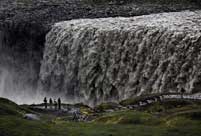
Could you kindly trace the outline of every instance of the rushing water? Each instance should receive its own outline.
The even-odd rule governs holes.
[[[47,36],[43,59],[40,74],[40,79],[42,88],[53,94],[62,93],[69,99],[83,101],[87,103],[96,104],[105,101],[116,101],[146,93],[173,92],[179,92],[182,87],[188,92],[195,92],[200,91],[201,59],[201,11],[190,12],[185,10],[184,12],[166,13],[127,18],[120,18],[85,19],[62,22],[55,24]]]
[[[37,86],[37,81],[33,81],[36,79],[37,75],[34,68],[33,61],[28,61],[28,57],[21,52],[17,52],[15,51],[10,47],[8,47],[4,33],[0,31],[0,97],[3,97],[8,98],[20,104],[27,103],[31,104],[32,103],[37,103],[42,101],[41,95],[37,95],[37,90],[36,92]]]
[[[143,16],[126,18],[120,18],[84,19],[61,22],[54,25],[51,31],[47,34],[45,48],[41,62],[40,72],[37,73],[32,59],[28,59],[21,53],[15,53],[3,43],[4,33],[0,32],[0,96],[9,98],[20,103],[35,103],[40,102],[44,96],[57,98],[62,96],[62,100],[73,103],[76,102],[84,102],[92,105],[107,101],[117,101],[146,93],[171,92],[179,92],[182,87],[188,92],[201,92],[201,85],[201,11],[190,12],[185,10],[184,12],[155,14]]]

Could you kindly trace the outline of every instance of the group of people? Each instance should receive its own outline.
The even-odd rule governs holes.
[[[51,110],[54,104],[54,109],[56,110],[58,110],[56,109],[61,110],[61,100],[62,99],[58,98],[57,102],[55,98],[53,102],[52,98],[49,99],[49,104],[48,103],[46,96],[43,101],[44,103],[45,108],[46,110],[48,106],[48,104]]]

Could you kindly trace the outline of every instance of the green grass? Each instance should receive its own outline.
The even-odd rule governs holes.
[[[116,103],[110,102],[106,103],[103,103],[95,107],[95,110],[98,111],[102,112],[108,110],[114,110],[120,106]]]
[[[172,112],[178,112],[175,110],[179,110],[181,108],[185,108],[182,110],[187,110],[186,108],[190,109],[195,108],[195,107],[197,103],[195,102],[190,101],[186,100],[178,99],[168,99],[170,100],[165,100],[161,102],[156,102],[152,104],[150,104],[147,106],[141,108],[140,110],[150,112],[148,113],[163,112],[170,112],[172,110],[173,110]]]
[[[22,108],[13,102],[9,100],[4,98],[0,98],[0,115],[16,115],[16,116],[20,115],[24,112],[23,109],[24,108]]]
[[[194,121],[187,118],[181,117],[176,117],[169,120],[163,124],[159,125],[154,125],[132,124],[116,124],[94,123],[80,123],[72,122],[58,121],[49,123],[41,121],[32,121],[24,120],[24,119],[13,116],[0,116],[0,135],[3,136],[28,136],[26,135],[33,136],[126,136],[131,136],[135,135],[140,136],[181,136],[181,135],[188,136],[199,136],[201,133],[200,126],[201,128],[201,123],[198,121]]]
[[[107,113],[101,117],[98,118],[93,121],[95,122],[99,122],[100,124],[100,122],[108,124],[124,124],[141,125],[160,125],[160,119],[159,119],[156,117],[150,114],[145,112],[133,111],[118,111],[120,112]]]
[[[31,111],[27,111],[26,107],[23,108],[12,102],[6,99],[0,98],[0,136],[136,136],[189,136],[201,136],[201,107],[200,103],[189,102],[184,104],[183,102],[175,100],[164,102],[163,104],[159,103],[156,103],[138,111],[134,110],[129,110],[112,112],[108,113],[102,113],[95,119],[91,122],[73,122],[68,119],[68,116],[64,117],[60,117],[44,114],[41,115],[41,120],[37,121],[33,121],[27,120],[23,118],[22,114],[28,112],[33,112]],[[166,109],[158,114],[158,107]],[[89,108],[84,107],[85,110]],[[168,110],[171,106],[172,108]]]
[[[176,117],[170,119],[166,121],[167,130],[165,134],[163,135],[168,136],[180,136],[178,135],[187,136],[200,136],[201,134],[201,128],[200,130],[201,125],[201,121],[199,120],[192,120],[189,118],[184,117],[180,116],[176,116]]]
[[[135,134],[139,136],[147,136],[150,132],[154,134],[160,133],[164,130],[162,128],[161,130],[157,127],[149,126],[145,126],[135,125],[137,126],[131,125],[127,125],[115,124],[117,125],[109,124],[111,125],[100,123],[83,123],[67,122],[59,121],[55,123],[47,123],[39,121],[29,121],[19,118],[7,116],[1,116],[0,119],[0,134],[7,134],[7,136],[28,136],[26,135],[33,136],[125,136],[125,134],[128,136],[133,136],[133,134]]]

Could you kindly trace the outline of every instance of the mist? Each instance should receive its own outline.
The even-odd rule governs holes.
[[[9,99],[19,104],[29,104],[38,103],[42,100],[42,95],[38,93],[37,92],[37,80],[36,82],[37,77],[33,62],[29,61],[26,59],[26,55],[24,55],[24,53],[19,52],[15,52],[15,50],[7,45],[6,36],[1,30],[0,32],[0,97],[8,98]]]
[[[1,31],[0,32],[0,97],[6,98],[11,100],[17,103],[18,104],[37,104],[43,102],[44,97],[55,99],[61,98],[64,102],[72,103],[76,102],[71,99],[66,100],[65,96],[62,92],[58,93],[54,93],[54,94],[47,91],[43,91],[38,82],[39,72],[40,67],[36,67],[36,60],[28,54],[20,51],[17,51],[11,47],[7,45],[5,34]]]

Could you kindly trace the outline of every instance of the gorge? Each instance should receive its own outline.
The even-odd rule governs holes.
[[[44,96],[53,97],[60,97],[67,102],[72,103],[82,102],[92,105],[107,101],[119,101],[123,99],[149,93],[174,92],[179,92],[182,87],[189,93],[195,93],[200,92],[200,26],[201,24],[199,7],[195,4],[181,6],[155,5],[148,5],[122,4],[100,5],[93,7],[95,5],[84,4],[80,2],[65,1],[34,3],[18,3],[16,7],[14,1],[9,5],[2,1],[0,13],[0,96],[8,98],[20,103],[36,103],[42,100]],[[166,11],[178,11],[182,12],[162,13],[149,15],[148,14]],[[194,11],[181,11],[181,10],[190,9]],[[98,18],[96,19],[79,19],[81,18]],[[117,16],[123,16],[128,18],[119,17]],[[65,22],[59,21],[72,20]],[[136,17],[136,15],[145,15]]]

